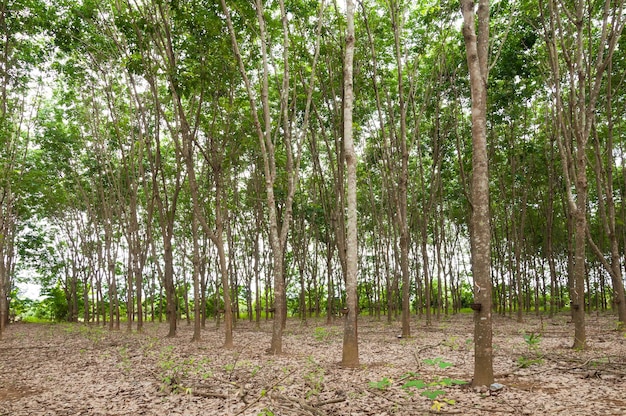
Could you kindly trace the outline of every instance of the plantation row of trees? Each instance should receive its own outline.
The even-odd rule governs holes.
[[[34,281],[50,293],[63,291],[68,320],[94,321],[119,328],[121,315],[127,328],[141,330],[144,321],[165,309],[172,337],[176,332],[177,316],[195,317],[195,340],[208,313],[223,322],[226,348],[232,346],[233,322],[243,304],[250,320],[275,315],[271,351],[279,354],[288,305],[294,314],[347,314],[346,323],[355,322],[358,310],[392,320],[401,315],[403,336],[410,336],[410,314],[418,313],[426,321],[473,304],[477,314],[540,312],[552,314],[570,306],[576,323],[575,347],[585,345],[584,313],[592,308],[613,309],[625,323],[624,279],[626,246],[625,104],[626,46],[621,35],[625,20],[622,1],[542,0],[461,2],[435,1],[363,0],[356,4],[325,0],[172,0],[0,0],[1,57],[0,128],[0,334],[11,313],[12,295],[19,279]]]

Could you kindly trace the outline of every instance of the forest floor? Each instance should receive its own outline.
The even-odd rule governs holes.
[[[182,322],[176,338],[166,338],[167,325],[148,323],[142,333],[109,330],[80,324],[14,324],[8,327],[0,341],[0,415],[295,415],[416,415],[437,414],[486,415],[626,415],[626,334],[617,328],[615,316],[587,316],[588,350],[572,351],[573,327],[565,314],[551,319],[526,316],[523,324],[506,317],[496,317],[494,323],[494,369],[498,385],[488,389],[473,389],[463,382],[471,382],[473,370],[472,315],[457,315],[435,320],[428,326],[414,317],[411,339],[399,339],[400,325],[361,316],[359,323],[360,369],[341,369],[342,321],[327,326],[324,321],[309,320],[306,325],[294,318],[288,321],[284,337],[284,355],[272,356],[265,353],[271,339],[271,322],[262,322],[260,330],[248,322],[238,322],[235,331],[235,349],[223,350],[223,329],[216,329],[214,322],[208,323],[199,343],[191,343],[192,327]]]

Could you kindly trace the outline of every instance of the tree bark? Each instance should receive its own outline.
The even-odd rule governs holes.
[[[353,87],[353,65],[355,42],[354,13],[355,6],[353,0],[347,0],[346,19],[347,23],[346,32],[346,44],[344,62],[344,91],[343,114],[344,143],[347,179],[346,239],[346,300],[347,312],[345,316],[342,362],[343,367],[359,367],[359,361],[357,319],[358,315],[357,280],[358,269],[357,230],[357,200],[356,196],[357,180],[356,170],[357,166],[357,160],[354,147],[352,119],[354,94]]]
[[[470,236],[472,269],[474,280],[475,323],[474,336],[475,351],[474,378],[472,384],[477,386],[493,384],[492,311],[490,263],[491,262],[489,196],[489,188],[486,121],[488,65],[489,27],[489,0],[480,0],[477,13],[478,25],[478,36],[475,31],[475,19],[474,2],[470,0],[461,0],[461,7],[464,21],[463,30],[471,86],[472,132],[472,144],[473,152],[472,159],[471,204]]]
[[[192,342],[199,342],[201,339],[201,335],[200,298],[201,300],[200,291],[200,263],[201,263],[199,242],[198,227],[198,222],[194,215],[192,218],[192,236],[193,252],[192,256],[193,272],[194,305],[194,330],[192,338]]]

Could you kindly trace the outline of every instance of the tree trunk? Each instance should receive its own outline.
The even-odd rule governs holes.
[[[427,221],[427,217],[422,217],[421,230],[421,249],[422,265],[424,284],[424,303],[426,323],[427,327],[431,325],[432,306],[432,279],[430,271],[428,248],[427,241],[428,243]]]
[[[5,236],[1,234],[0,239],[0,339],[1,339],[8,321],[9,310],[8,306],[8,292],[9,294],[8,285],[8,280],[9,282],[5,259],[4,246],[4,242]]]
[[[224,303],[224,310],[225,336],[224,347],[228,349],[233,348],[233,335],[232,331],[233,327],[233,314],[229,283],[229,277],[223,239],[218,236],[216,244],[218,252],[219,265],[222,284]]]
[[[474,2],[470,0],[461,0],[461,7],[464,21],[463,30],[471,85],[472,129],[472,155],[471,212],[470,235],[472,270],[474,279],[475,325],[474,334],[475,356],[473,386],[491,385],[494,381],[493,368],[492,329],[492,308],[490,264],[491,260],[490,237],[489,188],[486,121],[488,65],[489,27],[489,0],[480,0],[477,13],[478,25],[478,36],[475,31],[475,21]]]
[[[327,325],[332,324],[334,312],[334,307],[333,307],[335,296],[335,292],[333,280],[333,271],[332,262],[334,247],[330,241],[330,236],[328,232],[327,235],[328,239],[327,246],[326,266],[327,276],[327,306],[326,311],[327,317],[326,321]]]
[[[175,337],[177,328],[177,312],[178,304],[175,289],[174,278],[173,251],[171,241],[172,234],[169,231],[163,236],[164,240],[164,250],[163,254],[164,264],[164,277],[163,275],[166,300],[166,318],[169,324],[169,329],[167,337]]]
[[[201,263],[200,254],[198,228],[198,222],[194,215],[192,221],[192,236],[193,252],[192,256],[193,272],[194,303],[194,330],[192,338],[192,342],[199,342],[201,339],[201,324],[200,309],[201,305],[200,298],[201,300],[200,291],[200,261]]]
[[[343,343],[342,366],[347,367],[359,367],[359,362],[357,319],[358,315],[357,283],[358,263],[357,236],[357,177],[356,173],[357,167],[357,161],[353,139],[352,113],[353,109],[353,64],[355,41],[354,14],[355,3],[351,0],[347,0],[346,17],[347,21],[346,32],[346,44],[344,62],[344,92],[343,115],[344,141],[347,184],[346,239],[346,308]]]
[[[551,136],[549,143],[548,189],[548,202],[546,208],[546,255],[550,272],[550,308],[549,317],[553,318],[556,313],[559,309],[558,285],[553,243],[554,227],[553,228],[554,218],[554,190],[555,184],[554,173],[554,150],[553,139]]]

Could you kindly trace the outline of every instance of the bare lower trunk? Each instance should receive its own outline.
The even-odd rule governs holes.
[[[586,345],[585,314],[585,292],[584,288],[585,284],[585,261],[586,257],[585,253],[586,231],[586,211],[584,209],[575,216],[576,229],[575,234],[575,248],[573,274],[573,283],[571,287],[570,296],[572,303],[572,315],[575,328],[573,349],[584,349]],[[579,201],[584,198],[579,194]]]
[[[192,338],[192,342],[197,342],[201,340],[201,336],[200,297],[200,256],[198,230],[198,222],[194,215],[192,222],[193,254],[192,256],[193,274],[194,302],[194,330]]]
[[[175,337],[177,329],[177,299],[175,291],[174,278],[173,253],[172,250],[171,242],[167,241],[164,244],[164,260],[165,266],[164,277],[164,281],[166,300],[166,317],[169,324],[169,331],[167,337]]]
[[[272,335],[269,353],[272,354],[282,354],[283,315],[286,307],[284,303],[284,296],[283,263],[282,258],[274,260],[274,268],[273,272],[274,282],[274,316],[272,328]],[[280,253],[280,249],[276,250],[273,250],[274,256],[278,255],[282,257]]]
[[[219,234],[216,246],[217,246],[220,269],[220,274],[222,282],[224,303],[224,313],[225,335],[224,347],[229,349],[233,347],[233,315],[228,272],[223,240],[221,239]]]
[[[8,321],[8,308],[7,293],[6,286],[7,288],[8,277],[6,272],[6,268],[4,260],[4,250],[0,246],[0,338],[1,340],[6,325]]]

